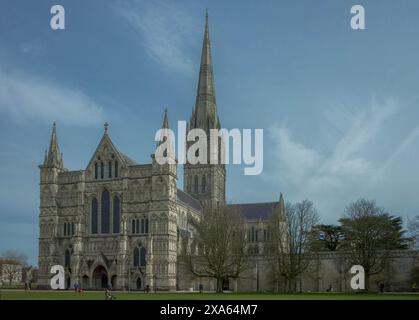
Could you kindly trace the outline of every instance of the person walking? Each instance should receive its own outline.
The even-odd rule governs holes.
[[[114,296],[113,296],[111,291],[109,287],[108,287],[105,292],[105,300],[113,300],[114,298]]]

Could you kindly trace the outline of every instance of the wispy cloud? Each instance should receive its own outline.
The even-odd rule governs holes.
[[[316,202],[320,208],[329,213],[339,214],[337,210],[341,211],[347,202],[354,200],[360,196],[367,196],[369,190],[374,187],[373,183],[378,182],[379,178],[387,174],[386,170],[394,159],[410,145],[419,134],[419,128],[414,129],[409,136],[405,138],[398,149],[392,152],[387,161],[380,161],[371,158],[371,150],[377,142],[377,138],[386,128],[386,121],[396,114],[399,109],[398,103],[393,100],[386,100],[380,104],[374,100],[364,110],[354,114],[344,113],[344,123],[348,122],[347,128],[328,153],[321,151],[296,140],[290,129],[284,126],[275,125],[269,129],[270,138],[273,142],[274,156],[279,164],[273,177],[281,182],[282,188],[286,189],[294,199],[310,198]]]
[[[22,53],[27,54],[29,54],[37,56],[44,56],[47,52],[47,51],[45,47],[38,38],[37,38],[23,42],[19,45],[19,49]]]
[[[13,121],[20,123],[27,123],[29,120],[50,123],[56,119],[59,123],[80,126],[87,126],[103,122],[104,116],[103,108],[97,104],[94,100],[79,90],[65,87],[47,79],[23,71],[15,70],[7,71],[0,66],[0,113],[10,116]]]
[[[410,132],[399,144],[397,149],[396,150],[377,171],[377,172],[373,180],[371,180],[375,183],[378,183],[382,177],[384,177],[385,174],[391,166],[412,144],[413,143],[419,138],[419,125],[418,125],[410,131]]]
[[[153,59],[157,62],[178,72],[189,73],[193,72],[193,63],[189,53],[190,49],[191,39],[196,32],[196,27],[197,23],[193,20],[192,15],[177,7],[179,4],[172,1],[135,1],[128,4],[117,6],[117,12],[126,19],[136,32],[138,32],[149,55]]]

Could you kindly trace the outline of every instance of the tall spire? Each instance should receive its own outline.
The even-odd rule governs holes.
[[[57,135],[56,130],[56,124],[54,120],[53,127],[53,128],[51,136],[50,144],[47,156],[44,165],[49,166],[57,167],[62,169],[63,168],[63,164],[62,155],[59,148]]]
[[[198,84],[195,107],[191,121],[191,128],[200,128],[206,130],[213,128],[220,128],[220,126],[217,113],[215,87],[212,62],[210,39],[208,21],[208,13],[205,14],[205,26],[200,68]]]

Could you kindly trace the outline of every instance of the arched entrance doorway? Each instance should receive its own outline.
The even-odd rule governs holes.
[[[94,289],[99,290],[100,290],[107,287],[108,285],[108,274],[106,270],[103,266],[99,265],[100,266],[97,266],[93,272],[92,277],[93,282],[92,285]]]
[[[86,275],[85,274],[82,278],[82,289],[86,290],[87,289],[90,287],[89,282],[89,277]]]

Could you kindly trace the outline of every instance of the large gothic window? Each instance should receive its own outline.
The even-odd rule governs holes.
[[[98,232],[98,202],[96,198],[94,198],[92,199],[91,208],[91,230],[92,234],[97,234]]]
[[[143,247],[141,247],[140,252],[140,266],[146,266],[146,249]]]
[[[194,178],[194,192],[197,193],[198,193],[199,189],[198,191],[198,176],[195,175]]]
[[[109,233],[110,231],[110,202],[109,191],[105,189],[102,193],[101,202],[101,233]]]
[[[64,264],[66,268],[69,268],[71,264],[71,254],[69,249],[66,249],[65,251]]]
[[[205,174],[202,178],[202,193],[205,193],[206,191],[206,179]]]
[[[113,233],[119,233],[120,231],[120,201],[118,196],[115,196],[113,202]]]
[[[138,248],[137,247],[134,249],[133,258],[133,263],[134,267],[138,267],[140,265],[139,260],[140,262],[140,252]]]
[[[144,247],[138,248],[137,246],[134,250],[133,255],[133,263],[134,267],[138,267],[139,266],[143,267],[146,266],[146,250]]]

